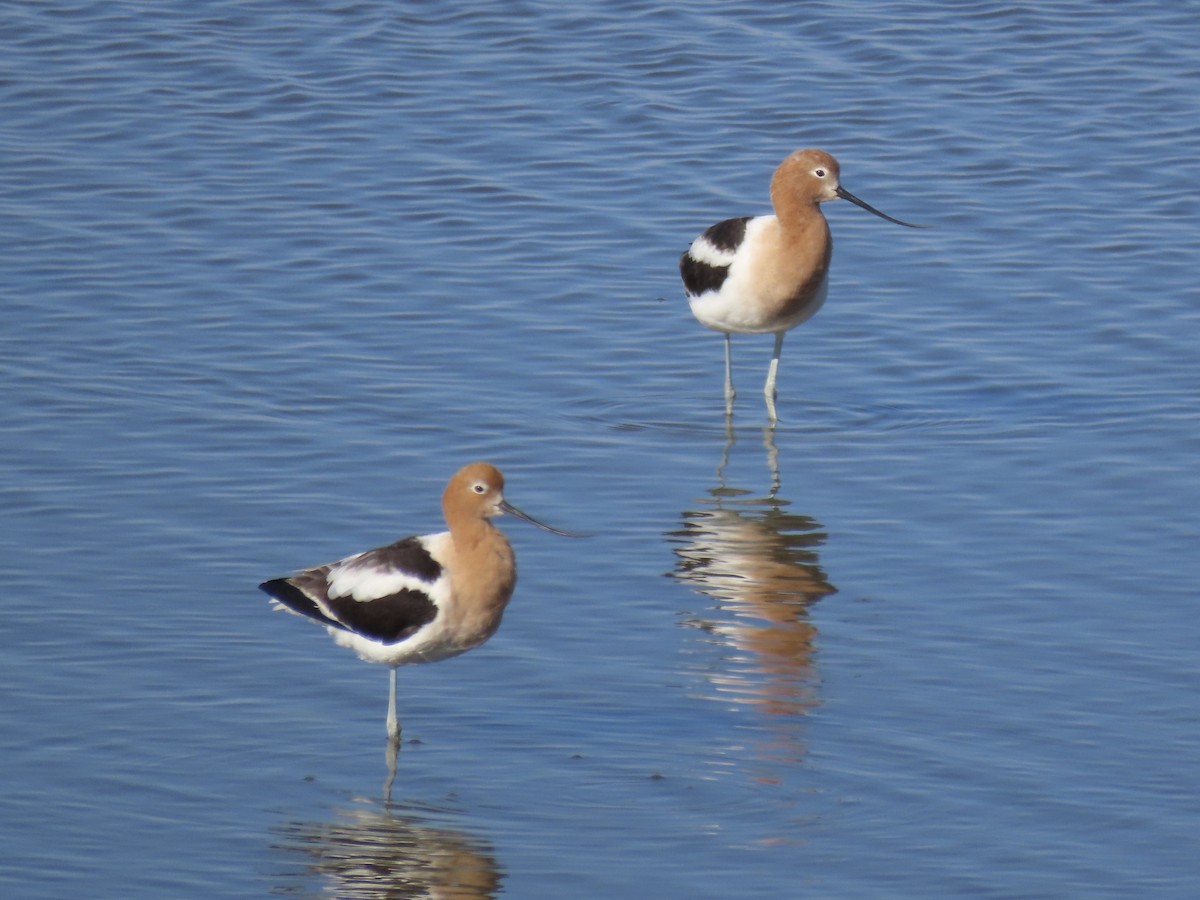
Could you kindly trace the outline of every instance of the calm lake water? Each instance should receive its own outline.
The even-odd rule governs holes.
[[[1200,11],[1193,2],[995,4],[520,3],[50,2],[8,3],[0,27],[0,480],[5,588],[0,595],[0,895],[16,898],[306,897],[1191,897],[1200,882],[1200,476],[1200,289]],[[520,561],[521,583],[499,634],[482,650],[440,665],[401,670],[404,744],[385,800],[386,668],[365,665],[309,624],[270,612],[258,581],[441,525],[438,498],[449,473],[478,457],[505,469],[510,500],[546,521],[593,535],[573,542],[504,519]],[[842,202],[825,207],[837,243],[827,306],[784,345],[777,429],[769,430],[760,394],[771,338],[735,338],[736,415],[724,422],[722,340],[692,320],[675,270],[679,253],[711,222],[769,210],[767,180],[786,153],[810,145],[835,153],[850,191],[927,231],[901,229]]]

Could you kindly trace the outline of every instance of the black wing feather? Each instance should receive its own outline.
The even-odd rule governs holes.
[[[394,643],[404,640],[437,616],[437,606],[422,592],[403,588],[394,594],[364,602],[348,597],[331,598],[328,602],[329,607],[337,616],[344,627],[366,637],[386,643]]]
[[[744,240],[747,224],[752,217],[747,216],[727,219],[710,226],[702,235],[706,240],[719,250],[727,252],[735,252]]]
[[[281,604],[294,612],[311,618],[326,625],[342,628],[346,627],[325,614],[311,597],[300,587],[293,583],[292,579],[280,578],[267,581],[259,585],[259,588]],[[322,594],[324,593],[322,580]],[[329,567],[324,567],[327,572]]]
[[[690,250],[680,257],[680,273],[689,296],[698,296],[708,291],[719,291],[729,273],[729,265],[720,266],[701,261],[692,256]],[[744,239],[747,223],[751,217],[740,217],[725,220],[708,228],[701,237],[718,250],[726,252],[735,252]]]
[[[426,582],[434,582],[441,574],[444,568],[432,556],[417,537],[408,537],[385,546],[368,551],[359,557],[355,564],[367,567],[406,572]]]
[[[368,600],[359,600],[352,597],[329,597],[328,576],[340,562],[309,569],[292,576],[263,582],[259,587],[288,609],[326,625],[354,632],[385,643],[394,643],[406,639],[437,616],[437,606],[420,590],[402,589],[392,594]],[[431,583],[441,575],[443,568],[431,555],[418,538],[410,537],[361,554],[349,564],[359,568],[403,572]]]

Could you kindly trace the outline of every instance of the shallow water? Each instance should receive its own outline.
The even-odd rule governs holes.
[[[3,555],[0,890],[6,896],[399,896],[454,884],[463,897],[1191,896],[1198,872],[1197,476],[1199,295],[1194,274],[1200,180],[1200,24],[1187,4],[911,5],[529,4],[480,11],[364,2],[322,6],[272,2],[21,4],[5,15],[0,83],[0,383]],[[444,479],[474,457],[503,467],[511,500],[541,519],[594,536],[570,542],[506,520],[522,578],[500,633],[485,647],[452,662],[402,671],[405,742],[384,802],[386,669],[366,666],[304,622],[270,613],[257,582],[439,524]],[[893,216],[934,226],[909,232],[839,202],[825,207],[837,243],[827,307],[785,341],[777,429],[768,429],[760,395],[771,339],[735,338],[736,415],[723,419],[721,338],[691,320],[676,273],[677,255],[713,220],[765,211],[771,169],[799,145],[836,153],[847,188]]]

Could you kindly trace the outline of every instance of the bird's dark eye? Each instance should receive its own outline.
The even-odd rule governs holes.
[[[826,170],[822,168],[817,168],[814,173],[818,178],[824,178],[826,175]]]
[[[473,487],[474,492],[478,494],[483,494],[486,490],[486,486],[481,483],[475,483]]]

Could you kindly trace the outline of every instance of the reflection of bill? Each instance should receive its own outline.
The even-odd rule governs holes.
[[[394,814],[383,808],[367,807],[342,811],[334,821],[293,823],[277,829],[280,839],[276,847],[305,856],[304,874],[321,878],[320,894],[342,898],[377,898],[429,896],[451,896],[465,900],[478,900],[498,896],[503,876],[489,846],[461,832],[430,824],[415,816]],[[281,894],[311,893],[291,885],[280,887]]]

